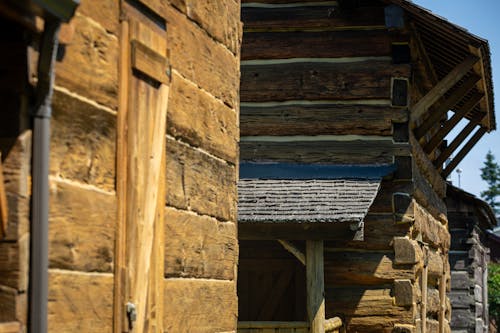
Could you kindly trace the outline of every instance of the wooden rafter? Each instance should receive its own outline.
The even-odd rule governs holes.
[[[436,108],[432,110],[432,112],[423,124],[417,128],[414,132],[416,138],[419,139],[425,135],[436,123],[445,116],[447,112],[453,108],[456,104],[460,102],[463,98],[476,84],[480,79],[480,77],[476,75],[470,75],[463,83],[455,92]]]
[[[411,119],[414,121],[419,118],[423,116],[432,105],[437,101],[451,88],[467,74],[478,60],[479,58],[470,54],[462,63],[457,66],[445,77],[438,83],[423,97],[415,104],[411,111]]]
[[[455,157],[447,166],[443,172],[442,173],[443,177],[447,177],[458,165],[468,153],[475,145],[487,131],[487,129],[481,126],[471,138],[464,146]]]
[[[472,120],[467,124],[449,145],[442,152],[436,159],[434,162],[434,166],[441,169],[442,164],[452,155],[461,144],[470,134],[478,124],[478,120]]]
[[[411,36],[417,52],[419,60],[422,64],[424,68],[424,74],[433,86],[438,82],[438,78],[436,73],[430,60],[417,28],[416,27],[414,22],[411,22]]]
[[[424,147],[424,151],[428,154],[432,153],[432,151],[438,147],[442,141],[449,133],[459,122],[462,119],[467,115],[467,113],[477,105],[483,97],[483,94],[478,93],[466,102],[462,109],[454,114],[435,135],[431,139]]]

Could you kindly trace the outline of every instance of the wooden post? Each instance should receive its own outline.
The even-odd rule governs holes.
[[[307,293],[307,311],[310,324],[310,333],[324,333],[325,311],[324,288],[324,277],[323,240],[308,240],[306,243],[306,271]]]

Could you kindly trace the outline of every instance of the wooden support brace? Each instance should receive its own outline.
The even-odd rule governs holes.
[[[443,163],[451,156],[460,145],[469,135],[474,129],[477,125],[478,121],[470,121],[450,144],[437,158],[434,162],[434,167],[440,168]]]
[[[424,247],[424,266],[421,273],[421,295],[422,299],[421,304],[421,333],[426,333],[427,329],[427,297],[428,275],[428,249]]]
[[[480,127],[473,136],[464,146],[459,152],[456,156],[445,169],[442,173],[443,177],[446,178],[456,167],[463,159],[466,155],[475,145],[487,131],[487,129],[483,127]]]
[[[323,240],[312,240],[306,242],[306,272],[307,294],[307,311],[310,324],[310,333],[325,333],[325,311],[324,288],[324,265],[323,244]]]
[[[468,100],[462,109],[454,114],[435,135],[431,139],[424,147],[424,151],[429,154],[440,145],[441,142],[459,122],[459,121],[465,117],[470,110],[474,108],[477,103],[482,99],[483,95],[481,94],[474,95],[469,101]]]
[[[8,221],[8,208],[5,187],[4,182],[2,165],[1,158],[1,152],[0,154],[0,239],[2,239],[5,235],[7,231]]]
[[[456,67],[432,89],[423,97],[415,104],[411,111],[411,118],[414,122],[417,118],[418,119],[424,115],[428,109],[430,107],[439,99],[451,88],[467,74],[478,60],[479,58],[470,54],[463,62]]]
[[[465,81],[455,92],[435,109],[432,110],[432,112],[424,123],[416,129],[414,131],[415,136],[418,140],[425,135],[431,128],[445,116],[448,111],[454,107],[457,103],[461,101],[466,94],[473,88],[480,79],[479,75],[470,75]]]
[[[305,254],[292,243],[290,241],[282,240],[278,239],[278,242],[289,252],[293,255],[305,266],[306,264],[306,259]]]

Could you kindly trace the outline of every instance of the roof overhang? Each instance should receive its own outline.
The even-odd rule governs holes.
[[[427,89],[421,92],[424,96],[411,107],[411,125],[417,138],[435,167],[446,177],[450,174],[484,134],[496,129],[490,50],[488,41],[473,34],[424,8],[405,0],[389,0],[386,2],[401,7],[408,23],[406,27],[409,31],[412,40],[411,44],[417,55],[412,60],[416,68],[424,79]],[[444,140],[462,119],[468,123],[450,144]],[[454,155],[455,156],[443,170],[443,164]],[[453,117],[447,118],[448,110],[454,112]],[[435,124],[441,124],[437,130]],[[457,150],[465,142],[461,150]]]

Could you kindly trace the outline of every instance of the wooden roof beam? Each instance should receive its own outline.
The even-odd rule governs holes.
[[[466,116],[468,112],[474,108],[482,99],[484,95],[477,93],[470,99],[466,102],[462,109],[454,114],[444,125],[431,139],[424,147],[424,151],[428,154],[432,153],[432,151],[438,147],[442,141],[459,122],[462,119]]]
[[[473,55],[469,55],[462,63],[457,66],[445,77],[438,83],[423,97],[415,104],[411,110],[411,120],[414,121],[422,117],[433,104],[437,101],[450,89],[468,73],[472,69],[474,65],[479,59],[479,58]]]
[[[459,103],[468,92],[475,87],[476,83],[482,78],[477,75],[472,75],[467,78],[459,88],[449,97],[435,109],[433,109],[429,116],[422,125],[414,130],[415,137],[418,139],[422,138],[438,121],[445,116],[447,112],[453,108],[457,103]]]
[[[410,31],[413,43],[418,55],[418,60],[422,63],[424,70],[424,74],[427,80],[429,80],[432,85],[435,85],[438,81],[438,77],[430,60],[424,45],[421,38],[420,34],[414,22],[409,23],[411,27]]]
[[[447,166],[443,172],[442,173],[443,177],[446,178],[458,165],[469,152],[481,138],[487,131],[487,129],[483,127],[480,127],[473,136],[464,146],[455,157]]]
[[[478,124],[478,120],[473,120],[468,123],[457,136],[443,152],[438,156],[434,162],[434,166],[439,169],[441,169],[442,164],[451,156],[460,145],[470,134]]]

